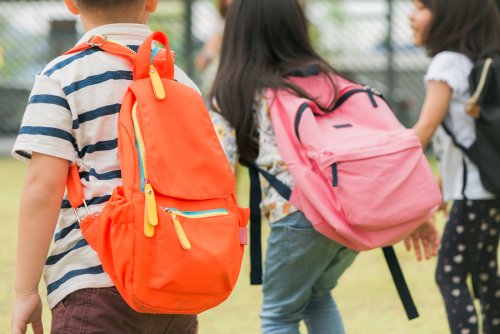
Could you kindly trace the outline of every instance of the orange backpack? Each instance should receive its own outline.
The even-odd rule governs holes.
[[[196,91],[174,80],[174,58],[169,49],[167,37],[163,33],[155,32],[140,46],[137,54],[120,44],[106,40],[106,36],[95,36],[88,42],[76,47],[66,53],[77,52],[95,46],[107,52],[130,58],[134,61],[133,80],[122,103],[118,124],[118,143],[123,185],[115,188],[110,199],[99,214],[88,216],[80,222],[82,233],[91,247],[96,250],[105,270],[126,302],[136,311],[146,313],[183,314],[198,314],[221,303],[230,295],[239,275],[244,247],[249,210],[237,207],[234,193],[235,183],[234,176],[221,147],[202,98]],[[76,165],[71,167],[68,180],[68,196],[74,210],[84,204],[84,196]],[[167,49],[151,57],[153,40],[162,43]]]

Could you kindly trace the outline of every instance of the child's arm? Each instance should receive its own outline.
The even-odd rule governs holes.
[[[452,90],[448,84],[444,81],[429,81],[427,85],[427,90],[425,99],[419,119],[413,128],[418,136],[423,147],[427,146],[439,125],[442,123],[447,114],[452,94]],[[440,236],[434,221],[434,217],[431,217],[428,221],[415,230],[411,235],[407,237],[404,241],[407,251],[414,249],[417,260],[421,261],[424,255],[426,259],[430,259],[432,256],[436,256],[440,241]]]
[[[443,121],[447,113],[452,94],[452,90],[446,82],[442,81],[428,81],[427,90],[425,99],[419,119],[413,128],[416,132],[420,140],[423,147],[427,145],[438,127]]]
[[[21,196],[19,219],[15,283],[15,300],[12,318],[12,333],[26,333],[28,324],[32,323],[34,334],[43,333],[41,318],[42,307],[38,291],[38,287],[58,217],[67,180],[69,161],[62,159],[42,154],[33,153],[30,165]]]
[[[443,200],[439,205],[438,207],[438,211],[442,211],[446,220],[448,220],[449,213],[448,210],[448,204],[447,202]],[[442,178],[440,174],[437,174],[436,178],[436,182],[441,192],[442,193],[443,193]]]

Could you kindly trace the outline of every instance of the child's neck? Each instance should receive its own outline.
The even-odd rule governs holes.
[[[147,15],[144,17],[140,17],[140,15],[133,17],[116,17],[100,16],[96,16],[88,17],[90,16],[80,15],[81,19],[84,30],[87,31],[103,25],[112,24],[122,23],[145,24],[147,21]]]

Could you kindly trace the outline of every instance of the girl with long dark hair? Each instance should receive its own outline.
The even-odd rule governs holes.
[[[272,101],[268,101],[264,92],[268,89],[286,89],[301,97],[305,97],[317,103],[323,111],[330,112],[334,106],[340,81],[348,80],[339,74],[314,50],[308,35],[307,23],[299,0],[234,0],[228,12],[219,68],[212,91],[213,107],[213,122],[230,163],[235,167],[238,158],[256,165],[275,176],[290,188],[294,186],[294,180],[283,160],[278,148],[268,109]],[[261,177],[262,191],[261,212],[270,224],[270,234],[268,239],[263,280],[263,303],[260,315],[262,332],[277,334],[299,334],[299,321],[304,320],[309,333],[345,333],[339,311],[331,293],[339,278],[354,260],[357,253],[316,232],[305,216],[277,193],[265,180]],[[313,76],[327,86],[328,96],[314,96],[289,81],[292,76]],[[423,232],[415,239],[417,243],[424,239],[436,237],[432,228]],[[424,246],[427,255],[430,250]]]
[[[267,108],[269,103],[263,94],[266,88],[290,89],[300,96],[308,96],[303,90],[289,83],[286,78],[295,72],[305,75],[325,74],[331,77],[331,100],[321,107],[326,111],[332,108],[335,98],[335,71],[313,48],[308,35],[306,19],[298,0],[234,0],[226,18],[226,24],[219,67],[213,87],[214,109],[219,113],[213,113],[213,121],[229,160],[234,167],[238,158],[255,163],[274,175],[288,186],[293,186],[294,182],[279,152]],[[268,239],[263,280],[263,305],[260,313],[262,333],[299,334],[299,321],[304,320],[309,333],[344,333],[341,317],[331,293],[341,275],[354,260],[356,253],[316,232],[304,215],[293,207],[266,183],[261,181],[263,197],[261,207],[263,215],[270,222],[270,235]],[[308,95],[313,100],[318,97]]]

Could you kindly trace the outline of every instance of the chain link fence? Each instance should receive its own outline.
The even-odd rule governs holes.
[[[392,102],[401,121],[409,127],[414,123],[424,96],[422,77],[429,60],[423,50],[413,47],[408,19],[413,3],[408,0],[306,0],[306,13],[311,24],[310,33],[315,44],[322,54],[340,71],[361,82],[378,89]],[[16,136],[34,78],[47,62],[72,46],[83,32],[77,17],[70,15],[61,1],[12,1],[0,0],[0,138]],[[157,12],[151,16],[149,24],[155,30],[162,30],[168,33],[172,49],[176,51],[176,62],[202,87],[209,87],[215,70],[202,73],[193,68],[193,60],[202,47],[203,43],[217,27],[219,17],[212,0],[161,0]]]

